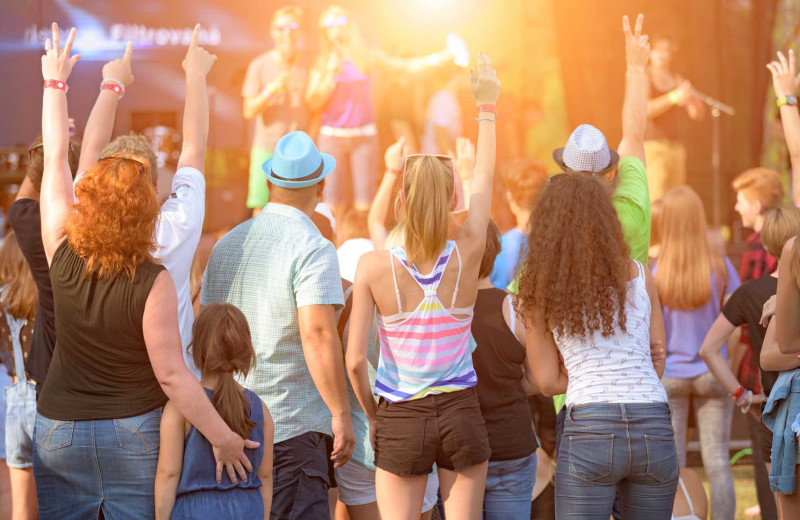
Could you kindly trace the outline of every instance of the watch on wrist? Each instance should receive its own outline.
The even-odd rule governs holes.
[[[797,104],[797,97],[791,94],[780,96],[777,100],[777,105],[779,108],[785,105],[789,105],[796,106]]]

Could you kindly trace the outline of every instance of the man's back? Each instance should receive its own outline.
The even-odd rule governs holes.
[[[344,305],[335,247],[321,236],[311,219],[298,209],[270,202],[259,215],[238,226],[221,239],[212,252],[204,277],[201,304],[227,302],[237,306],[247,317],[258,362],[243,383],[266,402],[276,422],[275,443],[312,431],[330,434],[330,412],[322,400],[311,377],[304,357],[300,335],[297,308],[308,305]]]

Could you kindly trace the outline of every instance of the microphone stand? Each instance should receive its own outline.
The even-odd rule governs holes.
[[[711,156],[712,170],[713,208],[713,223],[714,227],[719,228],[721,224],[721,183],[720,160],[720,119],[722,112],[733,117],[736,111],[730,106],[704,93],[691,89],[691,95],[703,102],[709,107],[712,119],[712,158]]]

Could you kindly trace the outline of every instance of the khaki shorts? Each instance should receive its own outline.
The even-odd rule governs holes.
[[[430,473],[435,462],[439,467],[454,471],[460,471],[487,461],[491,453],[484,421],[480,409],[475,389],[474,387],[450,393],[432,395],[419,399],[394,403],[381,399],[378,407],[375,458],[376,466],[397,476],[418,476]]]

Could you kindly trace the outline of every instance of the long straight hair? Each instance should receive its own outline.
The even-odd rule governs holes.
[[[659,254],[655,281],[662,304],[672,309],[693,310],[701,307],[707,303],[712,295],[712,274],[721,290],[727,284],[727,274],[723,257],[712,249],[708,239],[706,217],[701,199],[690,187],[683,185],[670,190],[663,198],[659,230],[660,240]]]
[[[0,302],[0,306],[15,318],[31,320],[35,318],[38,301],[38,290],[27,262],[24,257],[18,243],[14,232],[12,230],[6,237],[0,247],[0,285],[5,285],[7,289],[5,294]]]
[[[247,400],[234,379],[234,372],[245,377],[256,362],[256,355],[252,345],[250,330],[246,317],[236,306],[226,303],[216,303],[204,307],[197,317],[192,328],[193,340],[191,351],[194,363],[203,375],[218,375],[219,381],[213,397],[213,404],[218,413],[231,429],[246,440],[256,423],[250,419],[251,411]]]
[[[369,52],[359,29],[349,12],[342,7],[337,5],[332,5],[325,10],[320,16],[319,20],[320,42],[320,51],[314,65],[315,70],[323,71],[327,65],[329,55],[336,50],[335,45],[327,36],[326,29],[323,22],[328,16],[347,17],[349,20],[345,29],[346,33],[345,39],[342,41],[344,58],[352,60],[358,69],[364,73],[368,73],[369,61]]]

